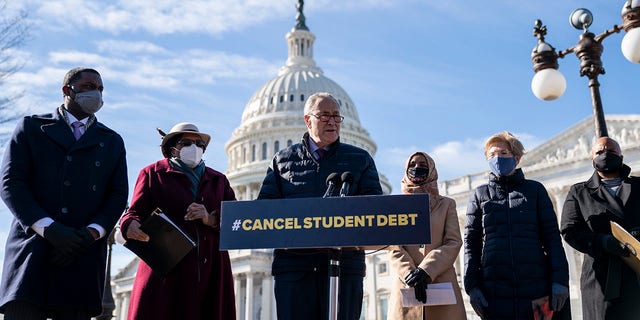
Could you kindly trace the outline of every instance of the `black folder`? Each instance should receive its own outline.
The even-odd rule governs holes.
[[[176,265],[196,246],[195,242],[164,214],[158,208],[141,224],[140,229],[150,236],[148,242],[133,240],[127,240],[123,245],[134,253],[153,269],[154,272],[163,277]]]

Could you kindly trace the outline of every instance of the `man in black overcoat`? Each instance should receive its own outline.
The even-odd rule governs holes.
[[[566,242],[578,251],[584,253],[581,280],[583,319],[588,320],[617,319],[615,320],[640,319],[640,287],[637,274],[621,258],[629,255],[629,250],[614,238],[611,232],[610,221],[616,222],[637,238],[640,238],[640,178],[630,176],[631,168],[624,164],[621,148],[616,141],[608,137],[601,137],[596,140],[591,152],[595,172],[590,179],[572,186],[565,201],[561,221],[561,232]]]
[[[107,237],[126,206],[128,186],[124,144],[121,136],[98,121],[94,115],[102,106],[103,82],[97,70],[86,68],[75,68],[66,73],[61,90],[65,102],[52,113],[25,117],[18,122],[4,155],[1,180],[1,196],[14,217],[6,243],[2,280],[0,284],[0,308],[5,320],[43,320],[47,318],[71,320],[86,320],[101,313],[101,303],[105,280]]]

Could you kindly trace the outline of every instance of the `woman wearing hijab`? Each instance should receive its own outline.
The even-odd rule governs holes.
[[[534,320],[534,309],[558,311],[562,310],[569,295],[568,286],[568,265],[561,241],[556,214],[546,189],[540,182],[526,179],[521,169],[517,167],[524,152],[523,144],[509,132],[500,132],[490,137],[485,143],[484,152],[491,170],[488,183],[475,188],[468,205],[465,232],[465,263],[464,278],[465,290],[470,296],[470,304],[482,319]],[[569,315],[568,311],[554,315],[554,319],[562,314]]]
[[[209,319],[235,319],[235,309],[233,279],[228,252],[219,250],[220,230],[220,210],[222,201],[235,200],[235,196],[226,177],[221,173],[204,165],[202,156],[210,140],[210,135],[200,132],[194,124],[180,123],[173,127],[169,133],[163,136],[161,149],[165,158],[142,169],[138,177],[130,207],[121,220],[121,230],[126,239],[148,241],[149,236],[140,229],[140,225],[157,207],[195,241],[197,245],[164,277],[155,273],[144,261],[140,261],[132,291],[127,319],[150,319],[159,320],[184,319],[188,320]]]
[[[390,250],[390,258],[393,270],[397,276],[393,282],[392,292],[388,314],[388,319],[446,319],[451,320],[466,319],[465,309],[455,270],[453,265],[459,253],[462,242],[456,210],[456,204],[454,200],[439,194],[437,183],[438,176],[434,160],[424,152],[416,152],[409,157],[405,166],[405,174],[401,182],[402,194],[429,193],[431,243],[423,245],[393,246]],[[403,307],[400,289],[408,286],[413,287],[417,299],[425,303],[427,297],[425,291],[427,284],[448,282],[452,284],[456,298],[456,304],[448,305],[408,307]]]

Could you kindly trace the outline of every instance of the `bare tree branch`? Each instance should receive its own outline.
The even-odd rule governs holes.
[[[29,39],[30,33],[30,25],[27,20],[27,15],[26,11],[12,12],[7,8],[7,0],[0,0],[0,124],[12,121],[18,118],[23,114],[14,108],[17,101],[24,95],[24,92],[10,93],[4,88],[7,80],[24,66],[24,62],[17,59],[14,55],[14,50],[22,46]]]

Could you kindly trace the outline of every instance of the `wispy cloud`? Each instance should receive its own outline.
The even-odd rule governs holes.
[[[98,68],[106,81],[113,82],[117,80],[119,84],[138,89],[159,89],[176,92],[202,91],[212,84],[222,81],[233,81],[240,83],[250,80],[263,79],[276,73],[282,61],[268,61],[260,58],[216,51],[197,50],[169,51],[160,46],[148,41],[139,42],[106,40],[97,43],[99,48],[109,54],[118,51],[116,55],[78,51],[55,51],[48,53],[47,62],[36,66],[29,66],[5,81],[7,90],[15,90],[30,88],[20,105],[31,106],[45,104],[50,108],[53,102],[43,101],[42,98],[52,96],[52,92],[58,92],[63,75],[67,72],[69,65],[84,65]],[[124,51],[137,52],[134,59],[126,55]],[[108,99],[110,88],[106,89],[104,98]],[[145,95],[147,91],[140,91],[140,95]]]
[[[98,51],[106,53],[110,53],[117,56],[121,56],[129,54],[166,54],[170,52],[163,47],[148,41],[130,41],[110,39],[106,39],[97,42],[97,47]]]
[[[47,27],[48,31],[67,30],[79,27],[91,28],[112,34],[143,32],[156,35],[198,33],[202,34],[217,35],[227,32],[237,31],[269,21],[273,21],[286,17],[294,17],[296,1],[270,0],[192,0],[186,1],[164,0],[125,0],[111,1],[89,0],[59,0],[55,1],[23,0],[11,6],[29,10],[33,21]],[[389,0],[319,0],[306,2],[304,12],[308,17],[317,12],[355,12],[365,10],[391,10],[406,11],[407,20],[417,18],[416,14],[425,11],[432,12],[435,20],[440,24],[444,21],[457,22],[476,25],[496,25],[505,20],[516,19],[518,14],[547,12],[546,17],[558,15],[561,10],[556,10],[562,5],[557,1],[549,1],[543,5],[526,2],[501,0],[488,5],[482,2],[473,2],[422,0],[393,1]],[[500,8],[502,12],[511,11],[509,15],[501,15],[500,19],[495,19],[497,12],[496,8]],[[577,7],[580,3],[576,0],[572,0]]]
[[[218,0],[214,1],[204,0],[177,1],[171,0],[143,0],[110,2],[85,0],[63,0],[42,2],[38,0],[27,0],[32,5],[37,6],[36,14],[49,17],[47,23],[54,23],[53,28],[72,28],[76,26],[85,26],[113,34],[119,34],[125,32],[145,32],[156,35],[184,33],[220,34],[225,32],[241,30],[247,27],[294,15],[296,1],[268,0]],[[347,0],[338,2],[331,0],[307,2],[304,9],[306,16],[318,11],[354,11],[370,9],[386,10],[392,8],[399,10],[407,10],[407,17],[412,16],[410,8],[425,7],[435,12],[441,17],[467,23],[488,23],[483,13],[492,10],[484,4],[476,4],[464,2],[420,1],[414,0],[401,2],[386,0]],[[524,6],[511,4],[514,10]],[[69,8],[74,8],[70,15]]]
[[[201,0],[183,1],[161,0],[142,0],[110,2],[73,0],[64,0],[60,1],[33,2],[39,4],[37,14],[46,16],[59,27],[85,26],[114,34],[142,31],[157,35],[179,33],[196,33],[217,34],[228,31],[241,29],[247,26],[278,18],[284,15],[291,15],[293,3],[284,1],[259,1],[251,0],[247,1],[225,0],[209,1]],[[73,8],[71,14],[69,8]]]

